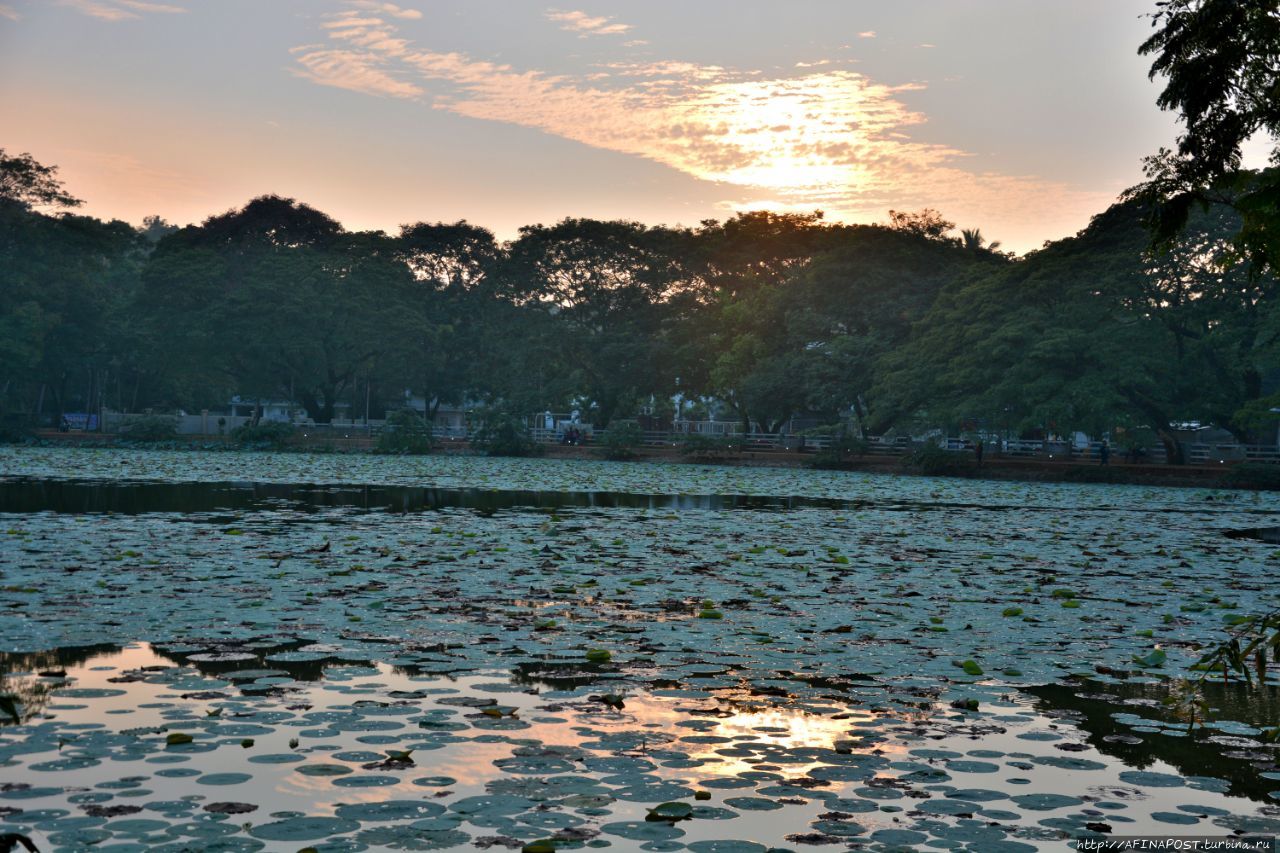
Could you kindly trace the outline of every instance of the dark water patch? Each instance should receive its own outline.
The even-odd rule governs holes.
[[[594,490],[542,490],[451,488],[416,486],[246,482],[240,481],[188,482],[13,477],[0,479],[0,513],[122,514],[178,513],[183,514],[282,510],[315,511],[334,509],[403,513],[458,509],[489,515],[502,511],[533,511],[634,509],[680,511],[779,511],[819,509],[853,512],[868,510],[903,512],[970,510],[1001,512],[1061,511],[1060,506],[942,501],[914,501],[733,494],[668,494]],[[1280,543],[1280,528],[1255,528],[1226,535]],[[1076,512],[1113,512],[1139,508],[1101,504],[1072,510]],[[1181,508],[1141,507],[1142,512],[1169,513],[1186,511]],[[1262,510],[1228,507],[1222,512],[1265,514]],[[1218,511],[1197,506],[1198,513]]]
[[[855,509],[872,507],[873,502],[815,498],[732,495],[671,495],[597,491],[488,490],[490,489],[223,482],[195,483],[27,479],[0,480],[0,512],[107,513],[130,515],[150,513],[199,513],[231,510],[308,509],[349,508],[361,510],[405,513],[446,509],[467,509],[486,514],[506,510],[608,509],[693,510],[783,510],[807,508]]]
[[[1280,544],[1280,526],[1274,527],[1260,527],[1226,531],[1225,535],[1229,538],[1251,540],[1272,544]]]
[[[1034,699],[1039,712],[1071,722],[1087,735],[1086,742],[1099,751],[1141,771],[1161,761],[1188,777],[1212,777],[1229,783],[1226,793],[1269,804],[1275,803],[1276,781],[1259,775],[1280,770],[1280,746],[1267,742],[1261,729],[1280,725],[1280,688],[1206,682],[1198,686],[1209,710],[1207,720],[1198,720],[1194,726],[1171,711],[1169,703],[1172,693],[1170,683],[1107,683],[1085,680],[1020,688]]]

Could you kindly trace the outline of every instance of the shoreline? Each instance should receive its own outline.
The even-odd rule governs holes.
[[[673,447],[644,447],[635,449],[626,461],[734,467],[767,467],[841,471],[1003,481],[1138,485],[1187,488],[1217,488],[1239,490],[1280,490],[1280,465],[1276,465],[1275,479],[1254,483],[1229,476],[1240,463],[1211,465],[1132,464],[1114,460],[1106,467],[1094,461],[1073,461],[987,455],[979,467],[970,454],[958,454],[946,471],[914,471],[901,456],[863,456],[847,459],[837,468],[817,468],[814,453],[784,450],[742,450],[730,455],[712,457],[690,456]],[[264,449],[235,447],[226,436],[198,436],[195,440],[146,443],[121,442],[118,437],[86,433],[40,433],[34,442],[9,446],[105,448],[254,453]],[[309,454],[376,454],[368,438],[327,438],[292,442],[285,448],[272,448],[275,452]],[[606,461],[602,446],[541,445],[540,458]],[[433,455],[476,455],[465,440],[446,440],[436,446]]]

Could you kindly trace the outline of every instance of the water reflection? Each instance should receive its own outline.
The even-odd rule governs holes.
[[[1146,768],[1160,761],[1187,776],[1210,776],[1228,781],[1231,794],[1266,803],[1275,802],[1276,782],[1259,775],[1280,770],[1280,745],[1259,740],[1256,727],[1280,725],[1280,687],[1206,682],[1200,686],[1211,712],[1209,721],[1234,721],[1242,725],[1220,729],[1198,725],[1193,728],[1177,720],[1164,703],[1171,693],[1167,683],[1102,683],[1083,679],[1079,682],[1027,687],[1023,691],[1037,698],[1036,709],[1071,721],[1087,734],[1087,744],[1136,768]],[[1126,713],[1136,715],[1151,724],[1136,726],[1122,722]]]
[[[439,815],[430,826],[461,830],[461,840],[428,848],[404,847],[395,832],[413,832],[408,818],[334,822],[335,834],[375,848],[470,849],[480,837],[505,836],[526,841],[571,828],[629,850],[638,842],[609,833],[663,799],[693,802],[705,812],[679,826],[681,843],[733,838],[785,846],[797,834],[843,840],[894,829],[944,840],[977,830],[1051,850],[1101,814],[1128,833],[1168,833],[1160,814],[1186,814],[1188,820],[1266,820],[1268,813],[1237,797],[1257,794],[1199,739],[1164,745],[1155,734],[1136,753],[1106,739],[1119,698],[1154,698],[1149,689],[1089,684],[990,696],[981,713],[956,713],[943,705],[914,712],[874,712],[833,694],[806,706],[779,696],[753,699],[714,688],[624,692],[621,709],[594,701],[588,688],[546,690],[491,672],[455,676],[327,657],[323,647],[272,640],[209,651],[157,650],[141,645],[0,658],[5,670],[64,666],[66,686],[26,725],[0,729],[0,754],[10,786],[0,789],[0,830],[45,833],[54,847],[112,840],[157,847],[180,842],[213,803],[230,801],[250,810],[222,824],[231,838],[246,841],[283,811],[318,816],[351,814],[354,805],[411,801]],[[1133,767],[1230,780],[1233,798],[1206,786],[1139,789],[1124,775]],[[83,817],[87,807],[123,807],[122,820]],[[166,732],[191,732],[191,745],[165,746]],[[1064,773],[1062,760],[1085,754],[1090,766]],[[496,811],[476,811],[478,794],[496,798]],[[1093,688],[1111,690],[1116,700],[1076,696]],[[280,661],[288,654],[321,656],[322,660]],[[408,760],[388,759],[410,749]]]
[[[1280,544],[1280,527],[1261,527],[1227,531],[1225,535],[1230,538],[1252,540],[1273,544]]]

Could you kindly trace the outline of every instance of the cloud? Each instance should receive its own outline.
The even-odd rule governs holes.
[[[300,67],[294,69],[295,75],[319,84],[374,95],[401,98],[413,98],[422,94],[422,89],[414,84],[398,79],[385,71],[379,58],[363,51],[337,50],[319,48],[309,49],[305,48],[296,52],[296,60]]]
[[[5,4],[0,4],[0,18],[4,18],[14,22],[19,21],[21,17],[13,7]]]
[[[384,14],[396,19],[415,20],[423,18],[422,12],[414,9],[400,7],[392,3],[375,0],[350,0],[350,4],[360,9],[378,14]]]
[[[546,12],[546,17],[550,20],[559,24],[561,29],[578,33],[580,37],[604,35],[621,35],[631,29],[631,25],[619,23],[610,23],[613,19],[609,17],[593,17],[582,11],[562,11],[553,9]]]
[[[888,209],[938,208],[961,222],[981,222],[989,234],[1007,233],[1049,208],[1079,222],[1110,201],[1110,194],[1083,192],[1035,177],[969,169],[970,153],[952,146],[916,141],[910,133],[928,118],[907,106],[907,96],[922,85],[890,86],[820,59],[777,74],[676,61],[616,62],[578,74],[551,74],[473,58],[465,54],[421,49],[381,19],[350,12],[323,24],[335,46],[296,48],[300,75],[319,83],[374,94],[418,99],[431,108],[473,118],[531,128],[600,149],[646,158],[721,187],[729,206],[769,205],[782,209],[823,209],[837,219],[879,221]]]
[[[859,38],[868,39],[873,39],[877,37],[877,34],[875,30],[868,30],[866,31],[862,31],[857,34]]]
[[[116,22],[140,18],[142,14],[155,13],[186,13],[186,8],[169,4],[149,2],[142,0],[59,0],[60,5],[69,6],[88,16],[110,22]]]

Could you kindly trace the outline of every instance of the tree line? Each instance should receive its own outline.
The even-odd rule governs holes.
[[[396,233],[346,231],[335,219],[299,201],[267,195],[193,226],[174,228],[153,217],[141,228],[79,215],[51,169],[27,156],[0,156],[0,279],[0,365],[4,409],[10,419],[71,411],[220,408],[232,398],[294,401],[318,423],[330,421],[340,403],[379,414],[402,405],[407,391],[437,406],[473,400],[513,414],[576,408],[601,428],[648,405],[670,416],[670,400],[713,401],[725,415],[770,432],[797,415],[867,434],[925,423],[955,429],[967,424],[1014,432],[1150,428],[1170,439],[1172,423],[1194,420],[1218,424],[1245,438],[1272,415],[1279,315],[1272,272],[1231,254],[1240,216],[1224,203],[1194,214],[1169,246],[1151,248],[1146,201],[1130,197],[1095,217],[1083,231],[1018,259],[987,244],[977,230],[950,237],[954,226],[935,211],[893,212],[887,225],[836,225],[814,215],[751,212],[685,229],[582,218],[526,227],[506,243],[468,222],[405,225]]]

